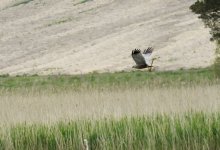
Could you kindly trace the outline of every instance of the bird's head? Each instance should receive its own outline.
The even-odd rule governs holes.
[[[159,56],[157,57],[152,58],[153,61],[159,59],[160,57]]]

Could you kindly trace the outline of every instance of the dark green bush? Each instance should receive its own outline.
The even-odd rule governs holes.
[[[204,14],[208,12],[215,12],[219,10],[220,10],[220,1],[218,0],[202,0],[204,1],[200,0],[200,1],[198,0],[197,2],[190,7],[192,11],[194,11],[196,13],[200,14]]]
[[[220,0],[196,0],[198,1],[189,8],[194,12],[198,14],[200,14],[200,18],[202,18],[205,24],[211,28],[212,30],[211,32],[212,36],[211,40],[214,41],[214,40],[217,41],[217,46],[216,53],[217,55],[214,66],[214,72],[216,77],[220,78],[220,56],[219,58],[220,50]]]

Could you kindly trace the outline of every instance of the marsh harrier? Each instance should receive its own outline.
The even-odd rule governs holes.
[[[133,68],[140,69],[146,68],[150,68],[150,70],[153,66],[152,67],[153,63],[153,62],[156,58],[151,59],[151,55],[153,51],[153,48],[151,47],[148,48],[143,51],[143,52],[142,54],[140,49],[136,49],[132,50],[132,57],[134,60],[136,64],[137,65],[133,66]]]

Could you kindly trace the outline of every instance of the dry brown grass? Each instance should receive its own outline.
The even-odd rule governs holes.
[[[0,108],[0,120],[1,124],[11,124],[23,122],[32,123],[38,122],[49,123],[60,121],[65,121],[80,119],[94,118],[96,119],[110,117],[119,118],[140,115],[146,115],[154,113],[177,113],[186,112],[191,110],[196,111],[209,111],[214,112],[220,109],[220,85],[199,85],[195,86],[189,86],[152,88],[148,87],[135,89],[125,88],[127,89],[103,90],[103,91],[95,89],[82,92],[78,92],[66,91],[55,94],[45,92],[44,94],[33,93],[25,93],[7,92],[1,95]]]

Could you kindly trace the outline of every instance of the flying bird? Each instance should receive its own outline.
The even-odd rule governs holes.
[[[150,72],[151,70],[151,69],[153,66],[152,67],[153,63],[153,62],[156,58],[151,59],[151,55],[154,49],[151,47],[148,48],[143,51],[143,52],[142,54],[140,49],[136,49],[132,50],[132,57],[134,60],[136,64],[137,65],[133,66],[133,68],[140,69],[146,68],[150,68]]]

